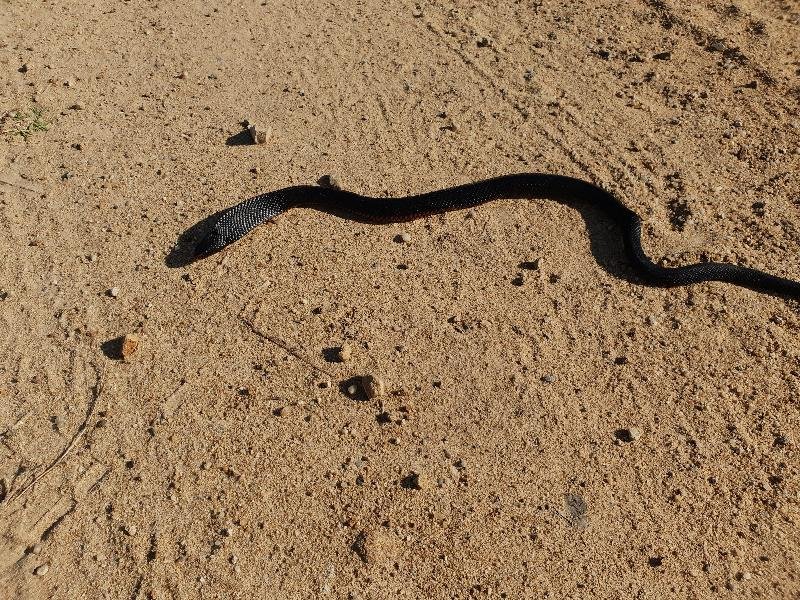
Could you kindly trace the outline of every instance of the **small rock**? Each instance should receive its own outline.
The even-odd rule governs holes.
[[[122,339],[121,350],[121,354],[123,358],[126,358],[133,354],[138,348],[140,343],[140,340],[138,335],[134,333],[124,335]]]
[[[588,510],[586,501],[583,497],[577,494],[568,493],[564,495],[564,502],[567,519],[570,525],[578,529],[583,529],[587,527],[588,523],[587,514]]]
[[[555,376],[551,374],[546,374],[540,379],[545,383],[553,383],[555,380]]]
[[[386,562],[392,555],[392,546],[389,534],[379,530],[368,529],[360,531],[353,543],[351,548],[359,557],[364,563],[374,564]]]
[[[412,11],[412,16],[415,18],[420,18],[423,16],[423,12],[421,8],[417,5]]]
[[[335,189],[341,189],[341,185],[338,179],[333,175],[328,174],[321,177],[318,181],[319,186]]]
[[[643,435],[643,431],[639,427],[633,426],[634,427],[617,429],[614,433],[614,437],[621,442],[630,443],[638,439]]]
[[[98,255],[96,254],[91,254],[87,257],[89,262],[94,262],[98,259]]]
[[[254,124],[250,122],[248,128],[253,144],[263,144],[267,142],[268,135],[269,131],[260,129]]]
[[[35,576],[42,576],[46,575],[49,571],[49,565],[47,564],[44,564],[37,566],[34,571]]]
[[[68,107],[72,110],[83,110],[85,107],[82,103],[78,102],[77,102]]]
[[[404,478],[401,482],[402,487],[409,489],[418,490],[426,489],[428,481],[421,473],[416,472],[412,472]]]
[[[188,76],[188,72],[185,70],[183,70],[178,76],[179,79],[185,80]]]
[[[395,236],[394,241],[398,243],[408,243],[412,240],[411,235],[405,232],[403,232]]]
[[[109,289],[108,288],[107,293],[108,295],[113,298],[117,298],[118,297],[120,293],[120,289],[117,287],[113,287]]]
[[[347,362],[352,356],[352,349],[349,345],[345,343],[340,347],[335,350],[335,355],[334,357],[337,362]]]
[[[532,270],[536,271],[540,270],[541,266],[541,258],[537,258],[532,261],[527,261],[520,263],[519,267],[526,270]]]
[[[349,396],[355,396],[358,390],[357,386],[355,385],[352,385],[348,386],[347,391]]]
[[[137,534],[138,530],[137,526],[133,524],[128,524],[130,525],[126,525],[123,529],[124,533],[129,536],[134,536]]]
[[[28,62],[24,64],[17,70],[21,73],[26,73],[30,70],[31,66]]]
[[[366,375],[362,377],[361,382],[365,393],[370,400],[384,395],[385,391],[385,385],[381,377],[373,375]]]
[[[223,528],[221,532],[224,537],[230,537],[233,535],[234,531],[232,527],[225,527],[227,528]]]
[[[279,417],[284,417],[289,415],[292,411],[292,406],[290,405],[285,405],[287,406],[280,407],[274,410],[274,414]]]
[[[672,55],[670,51],[667,51],[659,53],[653,55],[653,59],[658,60],[662,60],[666,61],[670,60]]]
[[[28,550],[30,554],[32,554],[37,555],[41,553],[42,549],[42,545],[40,543],[36,543],[31,546],[30,546]]]

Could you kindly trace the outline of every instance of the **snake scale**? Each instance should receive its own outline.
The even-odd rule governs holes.
[[[800,282],[772,275],[755,269],[727,263],[706,262],[677,267],[664,267],[653,262],[644,252],[641,241],[642,222],[639,216],[628,208],[611,193],[591,183],[567,176],[539,173],[508,175],[417,195],[393,198],[370,197],[330,187],[304,186],[289,187],[253,197],[221,212],[210,230],[195,247],[195,256],[199,258],[215,253],[239,239],[261,223],[274,218],[291,208],[299,207],[319,209],[348,218],[370,223],[388,223],[408,221],[443,212],[469,208],[497,199],[518,199],[541,198],[563,201],[582,199],[593,203],[605,211],[621,227],[626,253],[637,275],[646,283],[659,286],[679,286],[708,281],[725,282],[776,295],[800,298]]]

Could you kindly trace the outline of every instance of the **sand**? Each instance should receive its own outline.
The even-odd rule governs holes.
[[[670,289],[647,288],[628,269],[616,227],[591,205],[509,200],[404,224],[369,226],[311,210],[292,210],[215,257],[187,262],[190,228],[213,213],[257,193],[332,176],[346,189],[374,195],[402,195],[514,172],[551,171],[604,184],[646,220],[645,247],[668,265],[724,259],[800,280],[800,3],[793,1],[453,2],[123,1],[5,2],[0,6],[0,298],[0,596],[4,598],[688,598],[800,596],[799,303],[717,283]],[[356,378],[370,374],[383,380],[383,396],[364,398]],[[265,144],[250,144],[245,119],[268,132]],[[119,336],[134,334],[128,345],[121,361]],[[343,343],[351,350],[346,362],[334,361]]]

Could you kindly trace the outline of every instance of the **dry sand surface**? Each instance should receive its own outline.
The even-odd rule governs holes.
[[[508,200],[403,224],[369,226],[311,210],[294,209],[214,257],[188,262],[195,223],[247,196],[332,175],[345,188],[374,195],[403,195],[513,172],[548,171],[581,177],[609,188],[644,218],[647,252],[671,265],[707,260],[732,261],[800,280],[800,3],[794,0],[574,2],[289,2],[285,0],[4,1],[0,3],[0,566],[0,598],[20,598],[613,598],[800,597],[800,355],[798,303],[721,283],[661,290],[643,285],[626,264],[617,227],[591,205]],[[350,382],[367,373],[382,378],[385,393],[371,400],[348,392]],[[243,143],[245,118],[271,129],[266,144]],[[114,340],[127,333],[130,337],[124,361]]]

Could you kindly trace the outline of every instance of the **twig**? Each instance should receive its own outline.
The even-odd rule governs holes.
[[[303,355],[300,350],[294,348],[281,339],[260,330],[249,320],[240,316],[241,321],[255,334],[282,349],[289,354],[312,368],[332,378],[336,377],[334,374],[317,365],[311,360]]]
[[[6,499],[6,503],[11,503],[25,493],[32,487],[41,480],[59,464],[60,464],[76,445],[86,431],[94,412],[95,407],[100,396],[101,386],[99,379],[92,389],[92,397],[88,406],[86,418],[62,452],[55,458],[51,464],[38,474],[34,476],[29,482],[20,488],[10,493]]]
[[[29,191],[36,193],[42,193],[42,188],[35,188],[24,185],[24,184],[12,182],[2,178],[0,178],[0,183],[14,187],[17,187]]]

